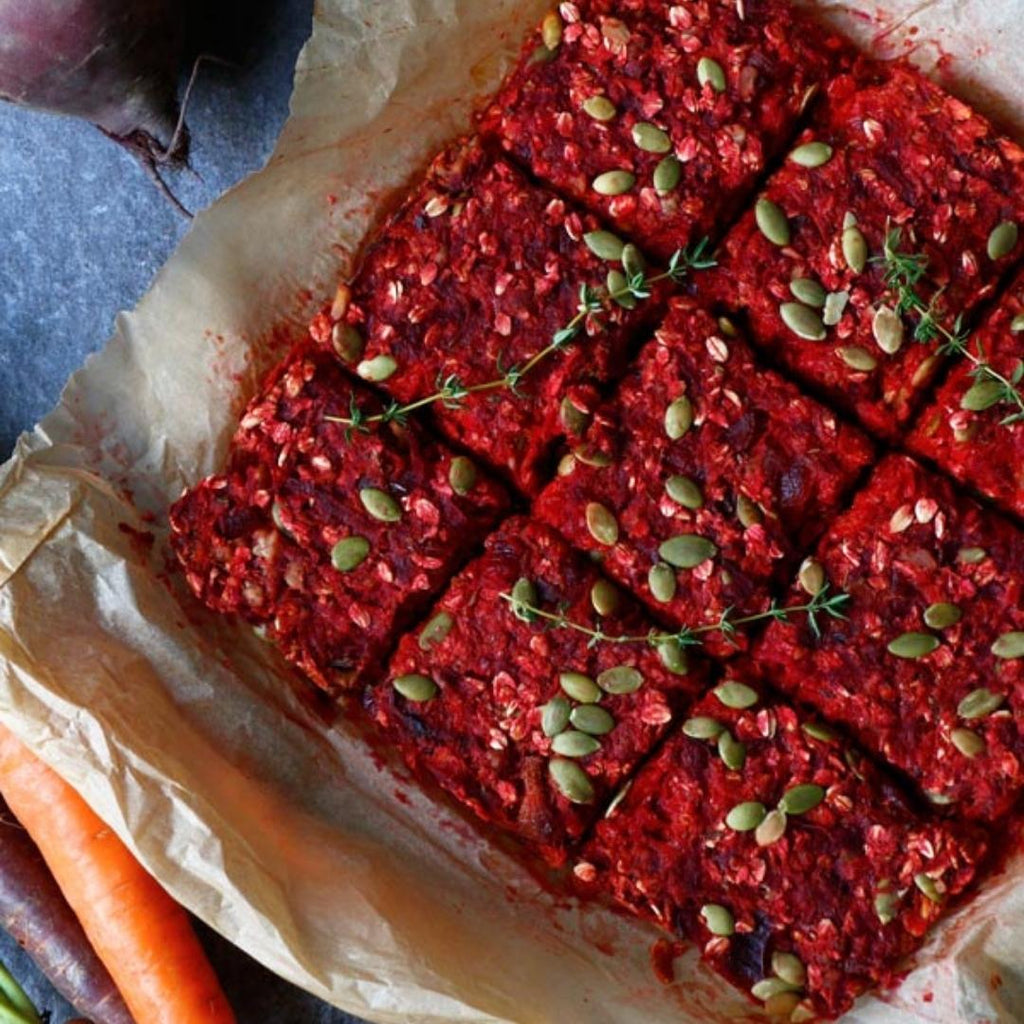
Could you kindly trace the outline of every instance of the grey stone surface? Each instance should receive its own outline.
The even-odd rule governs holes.
[[[67,376],[108,339],[117,311],[134,306],[185,230],[188,223],[162,198],[131,158],[86,123],[0,106],[0,461],[8,456],[18,433],[29,428],[54,405]],[[189,111],[195,173],[181,172],[169,181],[187,208],[200,209],[267,159],[286,115],[295,58],[309,31],[313,0],[268,0],[249,29],[253,33],[236,69],[204,64]],[[221,938],[204,930],[202,936],[242,1024],[341,1024],[356,1021],[276,978]],[[76,1016],[10,939],[0,932],[0,957],[24,984],[40,1008],[50,1013],[51,1024],[61,1024]]]

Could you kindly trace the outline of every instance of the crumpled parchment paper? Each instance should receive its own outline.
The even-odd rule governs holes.
[[[347,265],[373,218],[443,143],[468,125],[473,102],[493,89],[524,32],[546,6],[541,0],[320,0],[310,41],[300,57],[290,118],[269,165],[204,212],[134,313],[120,315],[112,341],[72,378],[58,408],[22,440],[0,475],[0,716],[26,743],[70,781],[176,898],[271,969],[344,1009],[380,1022],[698,1022],[757,1019],[752,1007],[684,953],[671,986],[656,981],[648,959],[655,933],[597,908],[555,899],[460,816],[393,773],[244,628],[209,615],[187,596],[166,555],[166,508],[183,487],[219,466],[238,413],[262,371],[277,358],[286,325],[298,330]],[[864,998],[846,1019],[860,1023],[1024,1020],[1024,858],[1020,857],[938,933],[895,995]],[[1006,123],[1024,125],[1024,87],[1015,74],[1023,33],[1014,0],[956,0],[919,4],[889,0],[886,15],[827,4],[831,18],[892,53],[908,46],[931,65],[944,51],[958,56],[937,69]],[[912,7],[918,13],[887,32]]]

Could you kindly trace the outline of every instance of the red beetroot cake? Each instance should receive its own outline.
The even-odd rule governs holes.
[[[597,258],[584,242],[584,236],[600,227],[593,217],[580,214],[561,199],[530,183],[504,160],[490,157],[476,140],[461,140],[444,151],[369,247],[355,280],[342,324],[334,326],[327,311],[312,324],[315,339],[338,353],[359,375],[377,383],[402,404],[433,394],[442,380],[455,376],[465,386],[491,381],[540,352],[577,313],[581,286],[602,287],[617,262]],[[567,432],[563,401],[585,409],[596,402],[597,388],[623,371],[632,335],[657,312],[658,300],[652,297],[632,312],[613,302],[566,348],[545,360],[522,379],[515,394],[507,387],[469,396],[456,408],[437,403],[430,408],[441,431],[511,478],[525,493],[537,492],[547,471],[546,460],[555,441]]]
[[[576,455],[562,463],[562,474],[542,493],[534,514],[558,528],[574,546],[602,556],[604,569],[673,626],[700,626],[716,621],[728,607],[738,615],[764,611],[779,584],[784,585],[873,456],[872,444],[860,433],[777,374],[757,366],[744,340],[724,333],[714,319],[687,300],[679,299],[612,401],[601,408]],[[682,543],[704,544],[703,558],[676,557],[664,547],[680,536],[692,538]],[[712,633],[703,638],[712,654],[729,654],[745,641]],[[602,523],[592,521],[595,508],[605,508],[614,535],[602,536]]]
[[[171,509],[171,543],[194,593],[213,610],[240,614],[279,646],[284,656],[326,690],[358,688],[380,665],[401,629],[410,625],[505,509],[504,489],[411,425],[375,427],[346,439],[344,427],[324,420],[325,414],[345,415],[353,398],[372,408],[377,400],[361,386],[348,381],[333,357],[303,344],[272,372],[245,412],[231,446],[226,474],[207,478],[185,494]]]
[[[595,212],[661,259],[706,235],[717,236],[750,193],[768,163],[794,135],[797,120],[815,87],[827,77],[845,44],[779,0],[693,0],[681,5],[658,0],[590,0],[560,5],[528,39],[520,61],[481,120],[481,127],[544,182]]]
[[[763,698],[750,676],[730,678],[729,707],[714,692],[699,701],[684,724],[639,773],[621,805],[601,823],[573,869],[584,893],[607,893],[631,911],[697,943],[712,967],[763,1004],[773,1019],[800,1020],[839,1016],[864,989],[893,982],[905,956],[917,948],[947,901],[969,885],[986,850],[980,829],[920,819],[888,779],[828,730],[785,705]],[[732,769],[723,761],[722,749],[731,750]]]
[[[1005,418],[1021,413],[1018,405],[1004,401],[992,401],[999,385],[973,374],[975,367],[971,361],[962,357],[933,401],[921,414],[907,442],[913,451],[931,459],[963,483],[973,487],[1019,517],[1024,518],[1024,422],[1004,423]],[[972,336],[968,349],[1011,382],[1024,362],[1024,277],[1020,275],[980,330]]]
[[[500,594],[511,593],[519,580],[528,580],[536,595],[529,603],[595,628],[603,622],[610,633],[646,635],[651,626],[627,597],[618,594],[616,609],[601,619],[594,604],[609,613],[609,594],[616,593],[587,560],[570,550],[556,532],[541,524],[516,517],[487,540],[485,554],[456,576],[422,629],[404,637],[390,664],[389,679],[367,692],[372,714],[413,768],[432,777],[480,817],[521,838],[551,863],[558,863],[666,729],[674,714],[701,690],[706,674],[678,652],[664,660],[649,644],[589,644],[588,637],[574,630],[520,620]],[[576,742],[580,750],[560,750],[560,744]]]
[[[1024,150],[997,134],[983,118],[905,65],[881,65],[865,61],[856,75],[840,75],[827,86],[825,103],[780,170],[770,179],[757,209],[748,211],[724,241],[715,289],[727,309],[746,312],[753,340],[798,377],[810,383],[880,436],[893,440],[902,433],[935,374],[940,338],[926,343],[913,340],[919,315],[896,316],[897,297],[884,281],[883,247],[888,230],[900,229],[900,252],[924,256],[928,267],[916,290],[926,302],[941,291],[937,309],[948,326],[992,295],[1001,276],[1024,252],[1015,227],[1024,220]]]
[[[801,622],[773,623],[759,644],[757,657],[778,687],[849,729],[865,747],[906,773],[934,803],[966,817],[994,821],[1012,805],[1024,782],[1024,534],[1007,521],[957,494],[947,480],[931,474],[903,455],[885,458],[848,512],[834,522],[815,555],[829,582],[852,595],[845,610],[850,620],[822,622],[820,640]]]

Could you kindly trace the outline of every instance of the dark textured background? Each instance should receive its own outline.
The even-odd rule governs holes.
[[[117,311],[133,307],[188,226],[128,156],[87,124],[0,105],[0,461],[8,456],[17,436],[52,408],[68,375],[107,340]],[[243,35],[204,24],[202,48],[228,53],[237,67],[203,65],[189,111],[195,173],[174,174],[169,183],[188,209],[200,209],[267,159],[286,116],[295,58],[310,29],[312,0],[246,0]],[[223,940],[204,930],[202,936],[242,1024],[339,1024],[356,1020],[283,983]],[[26,986],[40,1008],[52,1012],[52,1024],[62,1024],[74,1015],[13,943],[0,932],[0,957]]]

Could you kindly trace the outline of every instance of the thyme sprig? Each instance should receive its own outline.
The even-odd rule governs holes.
[[[628,301],[643,301],[651,296],[653,285],[665,280],[681,283],[692,271],[708,269],[716,265],[709,240],[705,237],[692,246],[677,250],[672,256],[664,270],[651,276],[643,269],[638,269],[625,277],[625,284],[619,288],[595,287],[585,284],[579,287],[577,308],[573,317],[553,334],[550,343],[521,364],[504,365],[500,355],[497,360],[497,375],[493,380],[466,385],[457,374],[438,375],[433,392],[407,404],[400,405],[393,403],[383,413],[371,415],[364,414],[352,401],[348,416],[325,415],[325,420],[346,426],[346,440],[355,432],[365,432],[371,424],[393,422],[404,423],[410,413],[438,402],[447,408],[458,408],[473,394],[506,389],[517,395],[522,380],[541,363],[554,354],[565,349],[590,324],[596,329],[602,328],[601,315],[611,302]]]
[[[553,628],[565,628],[584,634],[589,638],[589,647],[600,643],[623,644],[643,643],[655,647],[668,643],[675,643],[682,647],[702,645],[701,635],[717,632],[729,639],[736,634],[738,627],[763,620],[788,621],[796,614],[805,614],[810,628],[816,637],[821,636],[820,617],[825,616],[837,619],[846,619],[843,609],[851,597],[843,590],[829,594],[827,585],[806,603],[798,605],[781,606],[774,599],[767,610],[735,618],[732,606],[724,608],[717,621],[692,627],[685,626],[675,632],[661,632],[652,630],[645,634],[633,634],[613,635],[570,619],[563,610],[547,611],[511,593],[501,593],[500,597],[510,604],[513,614],[525,622],[543,621],[550,623]]]
[[[917,287],[927,273],[928,262],[926,254],[901,251],[902,232],[899,227],[887,229],[882,256],[873,259],[883,265],[885,284],[897,297],[897,312],[902,315],[915,314],[917,318],[913,336],[916,341],[926,343],[942,338],[937,351],[943,355],[957,355],[967,359],[974,365],[971,374],[975,382],[965,396],[969,409],[980,411],[1002,404],[1017,407],[999,422],[1005,426],[1024,421],[1024,398],[1017,386],[1024,377],[1024,362],[1019,362],[1009,377],[1003,375],[989,363],[980,339],[976,339],[976,354],[969,347],[969,332],[964,325],[963,313],[957,315],[950,330],[941,320],[941,289],[927,302],[918,294]]]

